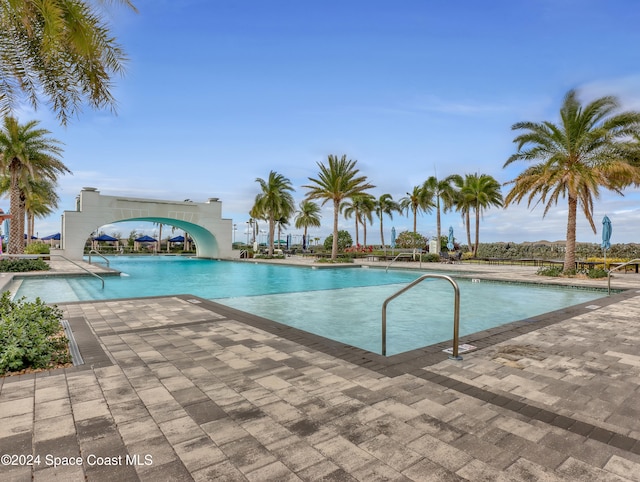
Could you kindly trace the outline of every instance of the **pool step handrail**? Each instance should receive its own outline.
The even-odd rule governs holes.
[[[101,281],[102,287],[103,291],[104,290],[105,284],[104,280],[102,277],[95,273],[89,270],[85,267],[77,263],[63,255],[59,254],[51,254],[49,255],[42,255],[43,257],[46,256],[56,256],[62,258],[66,261],[69,262],[74,265],[85,271],[89,274],[97,278]]]
[[[608,296],[610,296],[611,292],[610,282],[611,278],[611,273],[623,267],[625,267],[631,264],[637,263],[640,262],[640,258],[636,258],[636,259],[631,260],[608,270],[607,280],[608,286]],[[606,270],[606,265],[605,268]]]
[[[390,266],[397,260],[401,257],[411,257],[415,260],[416,253],[415,250],[411,253],[407,252],[402,252],[395,256],[388,264],[385,269],[385,272],[387,272]],[[420,253],[418,254],[420,261],[420,269],[421,267],[421,255]]]
[[[389,302],[428,278],[444,279],[450,283],[454,289],[454,315],[453,338],[453,352],[448,358],[458,360],[463,360],[459,353],[459,326],[460,304],[460,292],[458,284],[450,277],[446,275],[434,274],[424,274],[387,298],[383,303],[382,308],[382,355],[386,357],[386,316],[387,306]]]
[[[95,249],[91,249],[88,254],[88,261],[90,265],[91,263],[91,255],[94,254],[100,257],[105,260],[107,266],[108,268],[110,263],[109,260],[107,258],[96,250]]]

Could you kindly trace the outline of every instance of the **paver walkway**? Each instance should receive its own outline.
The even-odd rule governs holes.
[[[0,454],[24,455],[0,464],[0,480],[226,480],[280,481],[293,480],[490,480],[640,480],[640,304],[639,277],[630,274],[617,277],[615,283],[636,289],[581,309],[524,331],[516,326],[501,335],[501,341],[464,355],[464,361],[449,361],[439,349],[386,358],[345,347],[203,300],[187,296],[61,304],[86,361],[82,366],[27,376],[0,379]],[[519,279],[530,277],[530,270],[492,266],[482,276]]]

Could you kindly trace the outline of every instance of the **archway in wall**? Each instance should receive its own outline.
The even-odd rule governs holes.
[[[75,211],[64,211],[62,222],[62,236],[60,253],[72,259],[81,259],[86,239],[98,228],[107,224],[130,221],[140,221],[160,223],[185,230],[196,243],[196,257],[215,258],[228,258],[233,257],[231,242],[232,228],[232,220],[222,218],[221,211],[222,204],[217,197],[202,203],[187,201],[172,201],[123,197],[119,196],[103,196],[94,188],[83,188],[77,200]]]
[[[138,221],[149,222],[177,228],[185,231],[194,242],[196,249],[196,256],[201,257],[215,257],[210,254],[218,251],[218,242],[215,236],[210,232],[201,226],[191,223],[168,218],[156,217],[147,217],[139,218],[132,218],[120,219],[112,221],[106,224],[115,224],[123,222],[134,222]],[[93,231],[88,233],[86,238],[89,239]],[[203,250],[210,255],[206,255],[201,254]],[[158,241],[162,241],[160,238]]]

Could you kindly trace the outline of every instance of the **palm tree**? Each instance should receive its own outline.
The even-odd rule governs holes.
[[[59,197],[55,191],[55,184],[48,180],[42,180],[38,181],[34,181],[27,192],[25,204],[25,210],[27,218],[27,239],[30,243],[35,230],[35,217],[43,218],[52,214],[54,209],[58,208]]]
[[[480,218],[484,211],[491,206],[495,206],[502,207],[503,201],[500,184],[492,176],[485,174],[480,175],[476,174],[466,176],[465,183],[460,192],[468,206],[475,212],[475,242],[472,255],[477,256],[479,244],[479,230]]]
[[[55,191],[55,184],[47,180],[40,180],[28,179],[28,185],[23,187],[25,194],[25,212],[27,220],[27,244],[31,243],[35,230],[35,217],[42,218],[52,214],[54,209],[58,208],[59,197]],[[4,176],[0,178],[0,195],[4,195],[10,192],[10,177]]]
[[[441,240],[441,211],[446,213],[448,211],[453,207],[456,195],[456,192],[453,186],[457,176],[453,175],[439,181],[436,176],[432,176],[427,179],[423,185],[423,189],[427,191],[432,192],[435,199],[436,217],[437,224],[436,235],[438,242],[438,246],[440,246]]]
[[[366,245],[366,227],[365,222],[366,212],[369,211],[368,218],[371,219],[371,212],[373,208],[373,197],[366,193],[358,193],[342,204],[341,208],[346,219],[350,218],[353,216],[355,220],[355,232],[356,246],[359,246],[359,224],[363,224],[365,232],[365,238],[363,244]]]
[[[309,244],[308,237],[308,227],[320,227],[321,225],[320,207],[312,201],[304,200],[299,205],[299,210],[296,215],[295,220],[295,226],[297,229],[304,228],[304,239],[307,244]]]
[[[391,194],[382,194],[376,202],[376,208],[375,206],[376,213],[380,221],[380,233],[381,243],[386,253],[386,245],[384,241],[383,216],[387,215],[393,220],[393,213],[396,212],[400,213],[402,210],[399,204],[393,200]]]
[[[593,198],[598,199],[600,186],[622,195],[622,189],[631,184],[639,185],[640,181],[640,169],[638,161],[639,144],[632,137],[640,135],[640,112],[631,111],[615,113],[619,106],[617,99],[610,96],[599,98],[584,106],[578,101],[576,91],[570,90],[566,95],[560,110],[560,123],[544,122],[520,122],[513,125],[511,129],[525,131],[513,139],[519,150],[506,161],[505,167],[516,161],[536,162],[507,184],[513,185],[505,200],[505,204],[518,203],[526,197],[529,206],[536,200],[545,204],[543,218],[561,197],[567,199],[568,207],[564,271],[575,269],[577,209],[579,205],[594,233],[596,229],[593,219]]]
[[[10,224],[8,250],[9,254],[21,254],[24,250],[24,226],[26,191],[31,180],[39,181],[44,180],[55,182],[59,174],[71,172],[59,159],[62,150],[59,146],[60,142],[48,136],[49,130],[37,129],[38,121],[31,121],[21,125],[14,117],[6,116],[0,132],[0,168],[10,177],[10,212],[13,216]]]
[[[261,192],[256,196],[253,210],[257,213],[262,213],[268,221],[269,225],[269,245],[268,252],[269,256],[273,256],[275,223],[284,219],[288,220],[295,208],[293,197],[290,192],[294,190],[289,179],[278,173],[271,171],[266,181],[260,178],[255,179],[260,184]]]
[[[420,212],[430,213],[434,205],[433,200],[434,192],[427,189],[423,186],[414,186],[414,187],[411,193],[407,192],[407,196],[400,199],[400,205],[403,211],[411,211],[413,215],[413,232],[417,234],[417,214]]]
[[[359,176],[359,171],[356,167],[357,161],[347,159],[345,154],[340,158],[329,154],[327,164],[317,163],[320,170],[318,178],[308,178],[312,184],[303,186],[304,188],[309,189],[307,200],[322,199],[322,206],[331,200],[333,204],[334,214],[332,251],[331,259],[336,260],[338,247],[338,221],[342,203],[347,198],[375,187],[375,186],[367,182],[366,176]]]
[[[470,213],[472,209],[472,200],[465,196],[463,189],[471,184],[474,175],[466,174],[463,180],[462,176],[456,175],[453,180],[457,190],[454,203],[456,211],[460,212],[464,221],[466,233],[468,250],[473,252],[473,246],[471,242]],[[468,187],[465,191],[469,191]]]
[[[126,56],[113,37],[99,9],[92,4],[105,2],[73,0],[23,0],[19,1],[4,1],[0,3],[0,65],[0,114],[8,115],[20,97],[26,97],[35,109],[39,103],[39,97],[44,96],[64,125],[72,114],[79,112],[82,102],[88,102],[93,108],[115,107],[115,101],[112,94],[113,76],[123,74]],[[117,1],[136,11],[129,0]]]

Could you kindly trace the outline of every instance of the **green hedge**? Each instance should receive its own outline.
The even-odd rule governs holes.
[[[43,259],[17,259],[0,259],[0,272],[17,272],[40,271],[45,271],[50,269],[50,267]]]
[[[38,299],[34,302],[25,302],[24,298],[12,302],[9,292],[4,292],[0,300],[0,376],[10,371],[19,371],[27,368],[38,369],[52,368],[62,364],[70,363],[71,359],[68,350],[68,339],[64,335],[61,324],[62,311],[56,307],[48,306]]]

